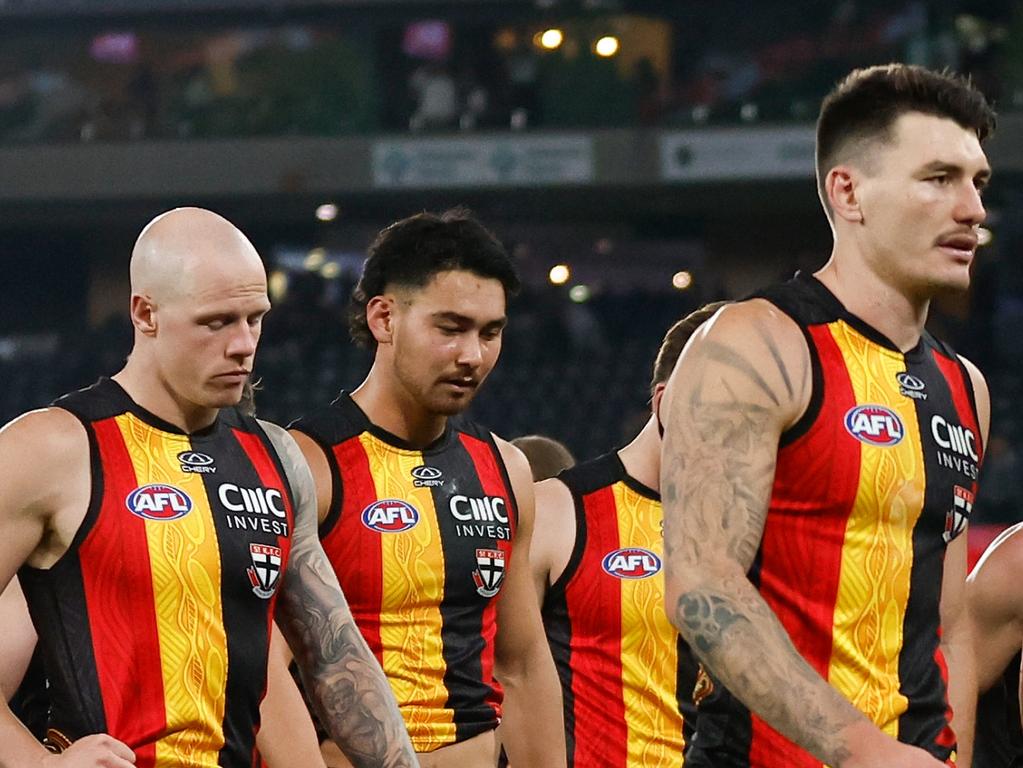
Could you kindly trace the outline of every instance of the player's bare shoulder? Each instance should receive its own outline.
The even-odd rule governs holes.
[[[810,399],[812,387],[812,369],[809,349],[801,328],[789,315],[767,300],[756,298],[724,306],[695,333],[681,356],[672,380],[682,378],[686,387],[702,400],[734,399],[737,386],[748,390],[746,399],[775,411],[786,426],[795,422],[802,413]],[[681,382],[671,381],[668,387],[677,389]]]
[[[0,504],[0,524],[38,528],[37,545],[28,558],[29,564],[38,567],[48,567],[67,549],[87,511],[91,492],[91,470],[89,440],[85,428],[76,417],[64,409],[53,407],[25,413],[0,429],[0,464],[4,467],[5,485]]]

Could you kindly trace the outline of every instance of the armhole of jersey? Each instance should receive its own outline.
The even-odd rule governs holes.
[[[343,506],[343,485],[338,463],[331,446],[325,444],[318,436],[299,430],[308,437],[313,440],[323,453],[329,468],[331,477],[331,491],[327,515],[323,522],[318,525],[318,535],[321,541],[333,531],[339,523]]]
[[[811,363],[811,396],[805,411],[795,423],[782,433],[779,442],[779,448],[784,448],[806,434],[816,421],[822,406],[824,395],[824,382],[823,371],[818,352],[808,329],[803,324],[798,324],[806,343]]]
[[[292,481],[283,463],[282,458],[270,436],[263,427],[258,418],[240,413],[233,407],[237,414],[239,427],[255,435],[260,439],[284,485],[291,504],[293,519],[297,511],[296,498]],[[296,521],[292,519],[291,526]]]
[[[571,495],[575,520],[575,533],[573,546],[569,559],[562,572],[547,590],[549,596],[563,594],[568,585],[574,577],[582,559],[586,544],[587,534],[585,507],[582,497],[575,489],[567,485],[563,480],[559,480],[567,489]]]
[[[89,449],[90,485],[90,494],[86,512],[67,549],[49,568],[38,569],[27,566],[22,566],[38,573],[53,573],[66,562],[72,559],[96,523],[102,506],[104,491],[104,478],[98,445],[94,431],[89,422],[76,412],[60,406],[52,406],[58,407],[75,417],[82,425],[87,435]]]
[[[512,512],[514,516],[513,527],[516,532],[519,526],[519,521],[518,502],[514,486],[509,475],[503,455],[492,432],[485,431],[486,436],[491,448],[494,452],[502,479],[508,491],[509,499],[512,506]]]
[[[980,422],[975,390],[972,378],[969,371],[962,358],[957,354],[953,353],[954,357],[963,380],[964,387],[966,391],[970,406],[972,408],[974,419],[978,427],[978,432],[980,432]],[[981,457],[986,456],[986,445],[982,434],[976,435],[981,442]]]

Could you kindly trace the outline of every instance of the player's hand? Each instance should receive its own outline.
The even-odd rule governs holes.
[[[61,754],[46,756],[40,763],[40,768],[131,768],[135,763],[135,755],[127,745],[106,734],[93,734],[76,741]]]

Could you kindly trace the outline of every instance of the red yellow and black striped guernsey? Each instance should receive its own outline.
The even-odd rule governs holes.
[[[332,502],[319,534],[361,631],[389,679],[416,751],[425,753],[496,728],[501,716],[502,690],[493,675],[496,603],[510,558],[517,517],[510,481],[491,432],[471,422],[451,420],[439,440],[420,451],[375,425],[348,395],[343,393],[329,407],[291,425],[316,441],[326,454],[333,478]]]
[[[925,332],[916,347],[904,353],[877,331],[854,316],[815,278],[801,275],[761,295],[794,319],[803,330],[813,365],[813,393],[806,415],[782,437],[765,529],[749,576],[809,664],[885,732],[944,761],[952,758],[956,745],[947,698],[947,670],[940,646],[939,604],[946,546],[964,531],[972,508],[983,451],[971,380],[962,362],[949,347]],[[819,768],[821,763],[786,740],[724,691],[718,690],[700,702],[692,747],[686,761],[690,768],[751,767]]]
[[[189,435],[142,409],[113,381],[105,378],[92,387],[61,398],[54,404],[77,416],[89,435],[93,492],[86,515],[67,552],[48,570],[23,567],[19,574],[44,653],[51,701],[50,727],[70,740],[106,731],[134,750],[139,768],[247,768],[256,764],[255,734],[259,726],[259,705],[265,690],[269,634],[278,588],[285,575],[294,517],[292,494],[279,459],[258,422],[234,409],[222,410],[213,426]]]

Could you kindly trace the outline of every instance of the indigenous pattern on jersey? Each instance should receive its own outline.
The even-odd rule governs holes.
[[[748,575],[809,664],[884,731],[945,761],[953,755],[956,743],[947,701],[945,660],[940,650],[939,602],[946,546],[964,531],[972,508],[983,451],[969,373],[950,348],[925,333],[917,346],[904,354],[877,331],[849,313],[817,279],[802,275],[762,294],[802,326],[813,364],[813,393],[806,415],[782,437],[768,514],[760,547]],[[822,764],[784,738],[720,688],[701,702],[688,761],[689,768],[767,766],[816,768]]]
[[[414,450],[397,437],[375,426],[348,395],[343,393],[327,408],[292,425],[321,445],[332,471],[333,489],[329,514],[320,528],[320,536],[360,629],[391,683],[416,751],[427,752],[495,728],[501,716],[502,691],[493,676],[496,603],[510,558],[517,517],[510,481],[490,431],[471,423],[449,424],[441,438],[425,450]]]
[[[976,713],[976,733],[974,744],[973,768],[1023,768],[1023,730],[1021,726],[1019,696],[1019,675],[1021,656],[1017,653],[995,685],[980,697]]]
[[[615,452],[564,471],[557,478],[571,490],[576,510],[576,540],[566,569],[548,591],[541,613],[562,686],[569,768],[637,768],[676,767],[682,764],[683,736],[678,697],[680,641],[664,610],[663,517],[659,495],[629,476]]]
[[[77,415],[88,433],[91,452],[92,494],[88,511],[66,554],[47,571],[23,567],[20,577],[44,654],[52,704],[50,726],[73,740],[92,733],[107,732],[134,749],[139,768],[248,768],[256,764],[255,735],[259,725],[259,704],[265,689],[270,622],[289,555],[293,518],[293,498],[278,457],[257,421],[233,409],[222,410],[213,426],[189,436],[142,409],[111,379],[56,401],[55,405]]]

